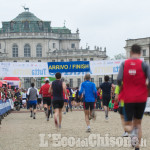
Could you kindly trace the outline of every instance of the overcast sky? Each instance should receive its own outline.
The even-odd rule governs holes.
[[[125,53],[124,47],[126,43],[125,40],[128,39],[147,37],[150,37],[150,0],[0,0],[0,21],[9,21],[13,19],[20,13],[24,11],[21,6],[25,5],[30,8],[30,11],[36,15],[39,19],[46,21],[51,21],[52,27],[59,27],[63,26],[64,20],[66,20],[66,26],[73,31],[71,32],[76,32],[76,29],[79,28],[81,41],[81,45],[84,49],[87,42],[90,47],[90,49],[94,49],[94,46],[105,47],[107,48],[107,54],[111,57],[119,53]]]

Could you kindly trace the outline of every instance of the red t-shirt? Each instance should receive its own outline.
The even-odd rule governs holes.
[[[127,103],[141,103],[146,102],[148,94],[148,92],[146,84],[146,76],[142,68],[142,61],[139,59],[128,59],[130,60],[126,60],[124,65],[123,80],[123,92],[124,102]]]
[[[39,94],[42,94],[43,97],[51,97],[51,95],[52,94],[48,93],[50,87],[49,83],[45,83],[41,88]]]
[[[63,96],[65,100],[68,100],[67,96],[63,91]],[[69,95],[70,92],[67,88],[67,94]]]

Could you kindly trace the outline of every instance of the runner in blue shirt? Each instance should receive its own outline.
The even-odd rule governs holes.
[[[85,82],[82,83],[80,89],[79,94],[80,98],[83,93],[84,101],[85,119],[87,126],[87,132],[90,132],[91,131],[90,126],[90,121],[88,120],[95,118],[94,107],[95,100],[97,99],[97,90],[95,84],[92,82],[90,82],[91,76],[90,78],[90,74],[86,74],[85,77]],[[90,112],[89,110],[90,108]]]

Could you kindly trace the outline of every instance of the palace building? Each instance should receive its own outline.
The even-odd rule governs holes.
[[[63,27],[51,27],[51,21],[44,21],[35,16],[33,13],[29,12],[29,10],[26,10],[20,14],[15,18],[10,21],[2,22],[2,28],[0,28],[0,61],[3,62],[54,62],[77,61],[87,61],[104,60],[108,58],[106,54],[106,48],[103,49],[95,46],[94,50],[90,50],[88,46],[84,49],[80,47],[79,29],[74,33],[64,25]],[[70,83],[71,87],[78,87],[83,80],[82,76],[77,77],[67,77],[66,81]],[[30,78],[21,78],[23,88],[28,88],[32,79]],[[103,77],[97,76],[93,76],[91,81],[95,82],[98,87],[101,81],[102,83]],[[41,81],[40,77],[33,80],[35,80],[37,84],[35,85],[40,88]]]

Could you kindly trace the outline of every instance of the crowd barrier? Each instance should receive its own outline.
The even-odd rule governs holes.
[[[13,109],[14,105],[12,100],[10,99],[6,100],[5,102],[1,100],[0,101],[0,116],[1,116]]]

